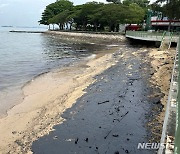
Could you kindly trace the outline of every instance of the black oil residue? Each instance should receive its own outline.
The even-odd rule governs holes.
[[[148,142],[151,137],[150,128],[147,128],[147,123],[153,118],[155,111],[152,110],[154,106],[153,103],[157,99],[147,97],[158,90],[158,89],[151,87],[150,89],[149,81],[150,75],[151,77],[150,65],[140,60],[148,53],[139,54],[137,57],[131,54],[139,48],[129,48],[124,52],[125,47],[114,54],[114,58],[118,60],[119,62],[101,74],[95,77],[97,81],[91,85],[86,90],[86,94],[79,98],[73,107],[65,111],[62,117],[67,120],[61,124],[54,127],[55,130],[48,135],[41,138],[33,143],[32,150],[35,154],[78,154],[124,154],[128,153],[135,154],[133,153],[142,154],[151,154],[157,152],[154,150],[141,150],[137,149],[138,143]],[[125,52],[128,58],[119,58],[119,55]],[[157,100],[156,106],[159,104]],[[131,65],[131,68],[127,67]]]

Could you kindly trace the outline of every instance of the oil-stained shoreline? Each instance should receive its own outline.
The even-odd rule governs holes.
[[[26,97],[23,103],[15,107],[8,113],[8,117],[0,121],[0,124],[5,124],[6,128],[0,128],[1,132],[7,133],[3,138],[0,150],[4,153],[8,152],[13,153],[25,153],[30,152],[31,141],[38,140],[33,144],[32,149],[35,153],[69,153],[73,152],[82,153],[134,153],[144,153],[144,151],[137,151],[137,143],[147,141],[161,134],[161,122],[158,121],[159,112],[163,111],[162,99],[165,94],[162,94],[162,90],[158,84],[149,81],[155,76],[154,81],[158,78],[157,74],[158,68],[153,67],[151,63],[156,57],[148,53],[153,53],[151,48],[137,48],[124,46],[122,47],[117,47],[116,52],[103,55],[95,59],[89,60],[87,63],[78,65],[78,70],[74,70],[74,67],[66,68],[59,72],[53,73],[49,73],[40,77],[34,82],[23,89]],[[154,135],[151,130],[157,126],[159,127],[154,130],[159,132]],[[173,55],[169,64],[173,61]],[[152,153],[152,151],[145,151],[148,153]],[[43,136],[50,133],[50,136]],[[168,55],[165,59],[166,61],[169,57]],[[154,118],[158,120],[152,122]],[[10,123],[14,120],[14,125]],[[165,82],[169,83],[168,78]],[[167,67],[171,70],[171,66]],[[18,122],[20,126],[16,126]],[[162,53],[161,58],[164,54],[166,53]],[[158,141],[158,138],[153,140]],[[41,136],[43,137],[37,140]],[[56,126],[52,129],[55,124]]]
[[[166,95],[162,93],[160,88],[150,83],[149,79],[153,76],[156,71],[151,66],[150,59],[148,55],[150,51],[145,49],[128,48],[126,51],[120,50],[113,55],[118,63],[105,71],[101,74],[95,77],[96,82],[90,85],[86,90],[86,94],[77,100],[73,107],[65,111],[62,116],[65,120],[63,123],[54,127],[55,131],[33,143],[32,150],[35,153],[42,154],[55,153],[86,153],[90,154],[95,153],[134,153],[143,154],[154,153],[157,151],[145,150],[141,150],[137,149],[138,143],[151,142],[159,142],[161,134],[162,123],[157,118],[163,109],[163,105],[161,103],[161,99]],[[123,57],[119,57],[119,55],[123,55]]]

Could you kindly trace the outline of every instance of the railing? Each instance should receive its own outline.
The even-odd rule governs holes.
[[[153,38],[156,37],[154,38],[162,37],[163,33],[164,32],[155,32],[141,31],[126,31],[126,35],[134,36],[139,37],[148,37]]]
[[[161,39],[161,43],[160,48],[163,46],[163,42],[164,40],[166,35],[166,31],[164,31]]]
[[[170,49],[172,42],[173,36],[173,32],[171,32],[170,35],[169,45],[168,49]]]
[[[126,37],[137,39],[144,40],[154,41],[158,41],[161,42],[163,38],[164,39],[170,38],[171,40],[171,42],[177,42],[178,34],[176,33],[161,32],[145,31],[126,31]]]
[[[175,143],[175,154],[180,154],[180,103],[179,105],[180,101],[180,91],[178,91],[177,102],[177,106],[176,121],[176,128]],[[179,36],[178,47],[177,45],[178,55],[180,55],[180,38]],[[180,89],[180,77],[178,74],[178,89]],[[178,72],[180,72],[180,68],[179,66],[178,68]],[[180,66],[180,61],[179,59],[178,64]]]
[[[174,63],[172,71],[171,81],[170,86],[167,103],[166,104],[166,108],[164,120],[162,131],[161,139],[159,143],[165,146],[161,146],[158,151],[158,154],[172,154],[174,150],[174,139],[176,135],[175,134],[176,124],[178,124],[176,120],[177,106],[178,88],[178,77],[179,67],[178,55],[179,49],[178,51],[178,46],[177,46],[175,54]],[[170,50],[169,52],[171,52]]]

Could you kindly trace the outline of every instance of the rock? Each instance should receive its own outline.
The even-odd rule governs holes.
[[[159,100],[155,102],[153,103],[155,104],[160,104],[162,102]]]
[[[160,104],[161,102],[160,98],[155,98],[154,102],[152,103],[156,104]]]
[[[18,131],[13,131],[12,134],[16,134],[17,132]]]
[[[57,139],[58,137],[59,136],[54,136],[53,139]]]
[[[78,138],[75,140],[75,144],[77,144],[79,139]]]
[[[154,72],[151,72],[150,74],[151,76],[154,75]]]
[[[111,135],[114,137],[118,137],[120,135],[116,134]]]
[[[88,138],[86,138],[85,141],[88,142]]]

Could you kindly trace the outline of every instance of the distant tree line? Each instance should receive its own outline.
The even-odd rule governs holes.
[[[49,25],[58,25],[60,30],[64,30],[66,29],[71,30],[73,26],[74,30],[93,31],[103,31],[107,29],[114,32],[119,31],[119,24],[142,24],[146,20],[146,16],[148,9],[155,11],[159,11],[163,13],[163,15],[169,17],[169,19],[180,19],[180,0],[158,0],[150,5],[148,0],[124,0],[122,3],[121,0],[107,0],[108,4],[101,3],[95,2],[90,2],[80,5],[73,6],[73,3],[67,0],[57,0],[57,1],[47,6],[42,14],[41,20],[39,22],[40,24]]]
[[[54,3],[50,4],[47,6],[42,14],[42,17],[40,21],[39,20],[40,24],[48,25],[52,24],[53,25],[58,25],[60,30],[64,30],[67,29],[71,30],[73,26],[76,30],[80,30],[87,31],[85,30],[98,31],[104,31],[106,27],[109,31],[119,31],[119,24],[139,24],[143,23],[143,22],[145,15],[146,10],[149,3],[149,1],[147,0],[124,0],[122,4],[119,0],[108,0],[112,2],[107,4],[95,2],[89,2],[85,4],[79,5],[74,6],[73,3],[67,0],[59,0]]]

